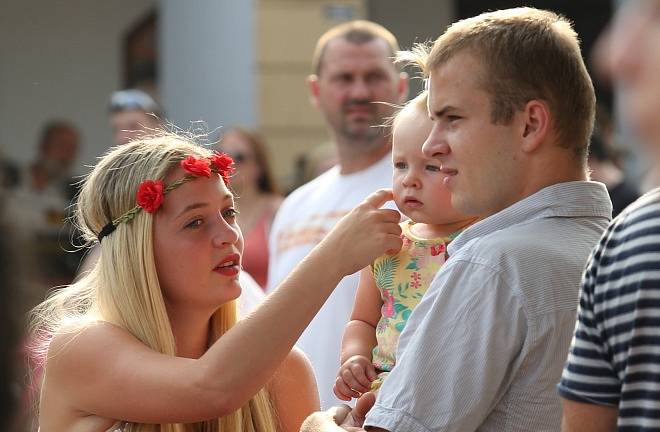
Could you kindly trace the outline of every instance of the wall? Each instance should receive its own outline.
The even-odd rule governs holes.
[[[210,132],[209,140],[217,137],[218,128],[227,127],[237,123],[253,127],[257,123],[256,103],[254,2],[250,0],[197,0],[193,3],[179,0],[162,0],[161,5],[160,39],[161,45],[160,69],[162,78],[160,89],[168,120],[184,130],[197,126]],[[190,123],[199,121],[205,122],[201,124]]]
[[[451,0],[418,0],[407,2],[396,0],[250,0],[237,2],[228,0],[201,0],[191,3],[172,0],[114,0],[110,2],[75,0],[57,0],[46,2],[34,0],[4,0],[0,23],[0,147],[12,159],[25,163],[33,157],[40,127],[52,118],[68,118],[81,128],[83,140],[79,172],[112,144],[105,111],[109,94],[122,86],[122,68],[121,45],[125,32],[154,8],[159,8],[160,42],[160,92],[169,120],[185,130],[193,120],[203,120],[208,131],[238,123],[261,127],[270,145],[269,149],[279,178],[290,183],[296,156],[329,139],[322,116],[310,105],[305,80],[316,40],[323,31],[345,18],[367,17],[388,27],[397,35],[403,48],[409,48],[412,42],[435,38],[453,18],[453,9]],[[350,17],[342,17],[341,11],[355,11]]]
[[[417,0],[403,2],[399,0],[369,0],[368,5],[368,15],[370,19],[383,25],[396,35],[402,49],[409,49],[415,43],[422,43],[428,41],[433,41],[445,31],[446,27],[455,20],[455,9],[453,0]],[[411,69],[408,71],[412,78],[410,88],[410,94],[415,95],[423,89],[423,82],[415,77],[418,71]]]
[[[78,171],[84,171],[82,164],[89,164],[112,143],[105,112],[109,93],[121,87],[122,67],[120,49],[124,32],[153,8],[156,2],[152,0],[115,0],[106,2],[79,0],[4,0],[0,20],[0,149],[12,159],[24,163],[34,157],[39,128],[50,119],[61,118],[70,120],[80,128],[83,136],[83,146],[80,157],[81,164]]]

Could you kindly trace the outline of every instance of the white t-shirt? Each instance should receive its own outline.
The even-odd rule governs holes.
[[[242,291],[237,304],[239,318],[245,317],[259,306],[265,297],[263,290],[253,278],[253,277],[243,270],[239,275],[239,281]]]
[[[373,192],[382,188],[392,188],[392,170],[391,155],[387,154],[382,160],[362,171],[341,176],[338,165],[296,190],[284,200],[273,222],[269,242],[270,255],[268,285],[268,292],[272,291],[330,230],[340,218],[346,214]],[[338,370],[342,335],[350,316],[360,275],[356,273],[344,278],[299,339],[297,344],[309,357],[314,368],[320,395],[321,408],[325,409],[340,402],[334,395],[332,390]],[[309,289],[314,289],[314,281],[310,281]]]

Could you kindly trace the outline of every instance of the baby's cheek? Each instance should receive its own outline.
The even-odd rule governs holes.
[[[395,175],[393,179],[392,189],[393,191],[393,197],[398,206],[401,199],[402,201],[402,199],[404,195],[404,189],[402,185],[402,182],[398,179],[396,175]]]
[[[397,193],[397,187],[393,188],[393,195],[394,201],[399,211],[402,212],[403,205],[403,194],[401,193]]]

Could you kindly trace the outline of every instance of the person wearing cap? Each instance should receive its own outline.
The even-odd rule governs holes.
[[[141,90],[135,89],[127,89],[114,92],[110,98],[109,109],[109,121],[113,134],[113,140],[116,145],[122,145],[127,143],[138,137],[142,137],[146,132],[160,128],[162,124],[162,111],[160,107],[149,94]]]
[[[126,89],[113,92],[108,105],[109,121],[113,136],[113,144],[118,145],[124,145],[136,139],[143,138],[150,132],[162,130],[162,111],[160,107],[150,95],[140,89]],[[98,259],[99,250],[95,247],[91,247],[79,265],[76,277],[78,279],[91,270]]]

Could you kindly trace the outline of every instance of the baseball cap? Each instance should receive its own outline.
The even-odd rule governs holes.
[[[160,107],[149,94],[141,90],[135,89],[126,89],[124,90],[116,91],[112,93],[108,109],[110,113],[132,110],[140,110],[149,113],[153,113],[159,116],[162,113]]]

